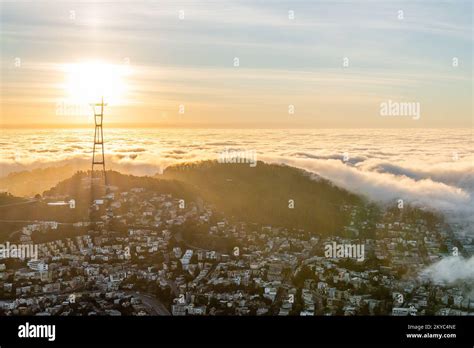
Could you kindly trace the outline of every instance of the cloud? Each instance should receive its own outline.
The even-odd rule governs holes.
[[[406,176],[415,180],[427,179],[429,178],[435,181],[441,182],[463,188],[474,192],[474,158],[467,158],[463,161],[453,161],[431,165],[423,164],[417,164],[413,163],[409,164],[401,165],[394,163],[371,161],[364,163],[363,168],[366,170],[374,171],[382,173],[390,173],[399,176]]]
[[[333,159],[343,161],[348,164],[355,165],[367,159],[368,158],[364,156],[360,156],[350,157],[348,154],[346,159],[344,156],[345,154],[320,155],[310,153],[302,152],[298,152],[291,155],[294,156],[303,158],[318,159]]]
[[[465,259],[459,256],[451,256],[443,259],[425,269],[421,274],[422,277],[426,277],[437,283],[453,283],[461,280],[468,281],[474,281],[474,255],[468,259]]]
[[[465,209],[471,212],[472,197],[470,193],[458,187],[448,185],[441,182],[437,182],[430,179],[422,179],[418,180],[402,175],[396,175],[389,173],[382,173],[374,171],[369,171],[348,165],[339,160],[299,159],[277,158],[267,158],[273,162],[282,163],[301,168],[317,174],[348,190],[365,196],[373,200],[386,203],[390,202],[394,202],[399,199],[403,199],[407,202],[420,206],[426,207],[430,207],[437,210],[448,211],[457,211]]]
[[[382,130],[244,130],[169,129],[143,130],[107,129],[106,138],[106,168],[136,175],[153,175],[176,163],[209,159],[216,159],[217,154],[228,148],[239,150],[249,149],[256,151],[258,159],[267,162],[282,163],[300,168],[319,175],[352,192],[363,195],[376,202],[394,203],[401,198],[407,203],[442,212],[451,221],[461,222],[467,233],[472,234],[474,222],[474,175],[470,144],[471,134],[469,130],[426,130],[419,134],[417,130],[410,131]],[[37,132],[33,130],[24,132],[20,135],[11,131],[5,131],[0,161],[2,176],[15,171],[68,164],[75,165],[79,169],[89,169],[92,148],[93,129]],[[41,141],[45,144],[34,146],[35,153],[30,153],[32,141]],[[454,149],[460,157],[454,161],[452,155]],[[52,156],[48,150],[58,151]],[[349,160],[344,161],[345,152]],[[78,151],[70,152],[71,147]]]
[[[147,150],[144,148],[126,148],[122,149],[115,149],[114,152],[120,153],[137,152],[144,152]]]

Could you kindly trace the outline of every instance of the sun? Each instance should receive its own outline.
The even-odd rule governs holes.
[[[124,99],[126,95],[127,89],[126,77],[130,72],[128,65],[121,65],[105,63],[98,61],[90,61],[79,63],[66,65],[65,70],[67,79],[65,87],[68,98],[72,103],[84,104],[97,103],[103,98],[106,103],[114,105],[119,105],[124,103]]]

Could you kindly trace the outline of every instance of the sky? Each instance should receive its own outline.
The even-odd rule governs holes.
[[[3,127],[85,126],[92,122],[91,97],[83,92],[100,77],[108,92],[105,124],[121,126],[152,126],[255,128],[471,128],[473,119],[473,60],[472,1],[279,1],[140,1],[0,1],[0,121]],[[406,115],[393,111],[389,116],[381,113],[383,103],[395,106],[409,103],[415,108]]]

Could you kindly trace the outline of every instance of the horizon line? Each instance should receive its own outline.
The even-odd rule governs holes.
[[[190,125],[174,124],[146,123],[112,123],[104,125],[107,129],[122,129],[132,128],[136,129],[151,128],[174,129],[307,129],[315,130],[322,129],[385,129],[443,129],[473,129],[473,127],[466,126],[450,127],[428,126],[423,126],[413,127],[413,125],[409,126],[371,127],[334,127],[324,126],[294,125],[290,127],[283,125],[264,126],[260,124],[241,124],[233,126],[226,124],[188,124]],[[88,129],[93,127],[89,123],[74,124],[29,124],[25,125],[21,124],[1,124],[0,129],[10,129],[14,130],[23,129]]]

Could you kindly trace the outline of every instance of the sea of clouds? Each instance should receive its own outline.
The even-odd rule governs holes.
[[[400,199],[407,203],[431,209],[443,213],[449,221],[457,223],[457,233],[474,237],[474,164],[472,131],[468,129],[456,129],[348,130],[299,130],[217,129],[104,129],[107,168],[135,175],[153,175],[161,172],[168,166],[176,163],[216,158],[224,151],[255,151],[258,160],[271,163],[279,163],[301,168],[325,178],[346,189],[378,202],[393,203]],[[0,137],[1,148],[0,177],[16,171],[60,165],[72,165],[80,169],[89,169],[92,152],[93,130],[89,129],[55,130],[5,130]],[[448,282],[452,278],[439,275],[449,271],[454,261],[457,270],[467,270],[460,273],[467,279],[474,275],[473,258],[453,261],[445,259],[432,266],[438,272],[432,272]]]

